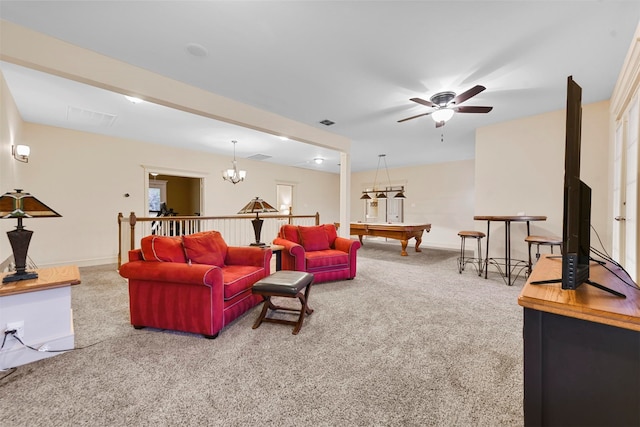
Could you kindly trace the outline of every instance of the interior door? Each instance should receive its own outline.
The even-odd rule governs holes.
[[[624,264],[625,268],[631,275],[636,283],[638,279],[638,266],[637,253],[638,233],[637,222],[638,200],[638,139],[640,130],[639,125],[640,111],[637,92],[630,106],[628,116],[628,135],[625,153],[625,166],[624,170],[625,184],[625,197],[624,208],[625,206],[624,223],[625,235],[624,242]]]
[[[613,228],[612,255],[614,259],[622,263],[625,268],[636,282],[638,281],[638,227],[637,223],[638,213],[638,142],[640,131],[640,110],[637,92],[620,120],[616,125],[614,148],[613,212],[614,221]]]

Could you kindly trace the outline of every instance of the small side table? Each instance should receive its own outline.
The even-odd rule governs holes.
[[[285,247],[281,245],[270,245],[270,247],[272,251],[275,255],[276,271],[280,271],[282,268],[282,251]]]
[[[0,326],[4,329],[9,322],[22,322],[24,326],[23,342],[31,346],[39,347],[46,344],[52,351],[31,351],[17,341],[7,341],[5,347],[0,355],[0,369],[27,364],[42,359],[61,354],[62,350],[74,348],[73,313],[71,303],[71,286],[80,284],[81,280],[78,267],[74,265],[37,269],[38,278],[11,282],[0,285]],[[0,279],[6,274],[0,273]]]

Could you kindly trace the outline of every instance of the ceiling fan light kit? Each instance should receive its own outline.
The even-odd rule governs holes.
[[[444,108],[436,110],[431,114],[433,120],[436,122],[446,122],[452,118],[454,114],[454,110],[447,108]]]
[[[435,110],[399,120],[398,123],[424,116],[431,115],[436,124],[436,128],[443,126],[446,122],[452,118],[455,112],[462,113],[487,113],[491,111],[493,107],[479,106],[458,106],[463,102],[485,90],[485,86],[477,85],[472,88],[458,95],[451,91],[439,92],[432,96],[429,101],[419,98],[411,98],[410,100],[417,103],[434,109]]]

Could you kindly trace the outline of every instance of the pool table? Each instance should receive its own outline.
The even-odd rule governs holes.
[[[431,228],[431,224],[392,223],[391,223],[350,223],[350,235],[358,235],[361,245],[362,243],[362,236],[366,235],[396,239],[401,241],[401,256],[408,256],[406,249],[410,238],[415,238],[416,242],[415,247],[415,252],[421,252],[420,245],[422,241],[422,236],[424,231],[429,232]]]

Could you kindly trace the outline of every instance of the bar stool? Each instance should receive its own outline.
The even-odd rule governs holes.
[[[461,231],[457,234],[461,237],[461,242],[460,257],[457,259],[458,263],[458,268],[460,275],[464,269],[464,268],[467,263],[471,263],[475,266],[476,261],[477,263],[477,267],[478,275],[481,276],[483,269],[483,263],[481,245],[482,238],[485,238],[485,233],[477,231],[470,231]],[[465,257],[465,243],[467,238],[476,239],[478,247],[478,258],[469,258]]]
[[[557,237],[530,235],[525,238],[525,240],[528,244],[529,260],[528,270],[528,274],[531,274],[532,268],[531,246],[535,244],[537,247],[536,258],[536,262],[540,257],[540,246],[549,246],[552,254],[554,246],[558,246],[561,252],[562,250],[562,238]]]

